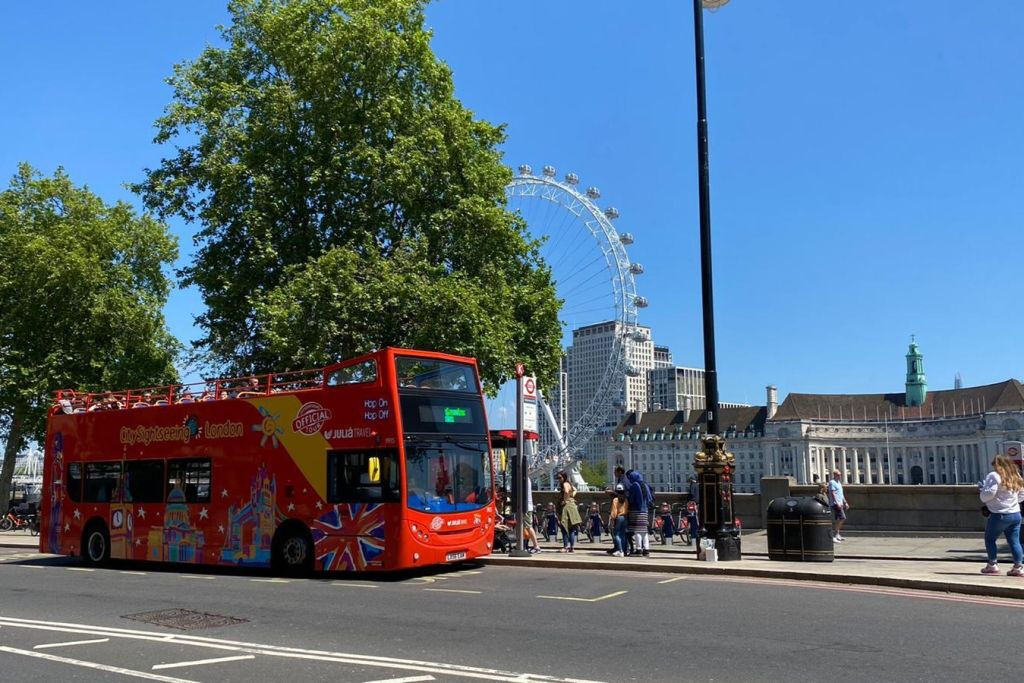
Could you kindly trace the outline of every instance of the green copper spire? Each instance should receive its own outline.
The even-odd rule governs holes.
[[[927,393],[927,384],[923,366],[923,358],[913,336],[906,356],[907,364],[906,389],[906,406],[920,406],[924,404]]]

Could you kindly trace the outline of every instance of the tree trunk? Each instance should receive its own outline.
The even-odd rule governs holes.
[[[11,485],[15,465],[16,455],[23,445],[25,418],[28,412],[27,407],[22,404],[17,404],[14,409],[6,442],[2,466],[0,473],[0,516],[7,514],[11,495]]]

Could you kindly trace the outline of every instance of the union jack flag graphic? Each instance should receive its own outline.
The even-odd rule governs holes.
[[[385,529],[384,508],[379,504],[354,503],[333,505],[314,521],[312,531],[318,568],[324,571],[358,571],[381,564],[381,555],[385,548]]]

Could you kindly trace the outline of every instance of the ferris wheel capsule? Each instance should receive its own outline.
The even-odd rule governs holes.
[[[556,175],[556,168],[550,165],[544,165],[542,172],[545,177],[552,178]]]
[[[570,172],[565,175],[565,180],[568,184],[573,186],[578,185],[579,181],[579,176],[574,173]]]
[[[639,263],[634,262],[630,264],[630,272],[634,274],[634,275],[638,275],[643,274],[645,270],[643,265]]]
[[[520,175],[532,175],[533,171],[532,172],[532,167],[528,164],[523,164],[518,167],[518,171]]]
[[[600,190],[596,186],[591,186],[586,190],[586,194],[588,198],[592,199],[596,199],[600,198],[601,194]]]
[[[628,232],[624,232],[619,237],[619,241],[624,245],[630,245],[634,243],[634,238],[632,234]]]
[[[617,208],[613,207],[607,207],[604,212],[605,216],[610,220],[614,220],[618,218],[620,214]]]
[[[647,298],[642,296],[636,296],[634,300],[634,304],[639,308],[645,308],[649,306],[649,302]]]
[[[633,366],[628,366],[626,369],[626,374],[631,377],[636,377],[640,376],[641,372],[639,369]]]
[[[644,342],[648,340],[647,334],[639,330],[635,330],[637,331],[632,332],[631,337],[633,341]]]

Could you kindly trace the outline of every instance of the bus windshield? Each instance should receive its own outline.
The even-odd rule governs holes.
[[[473,367],[466,364],[434,359],[398,356],[395,360],[397,381],[399,389],[421,389],[478,393],[478,387]]]
[[[426,512],[458,512],[479,509],[491,501],[491,489],[489,456],[486,442],[473,440],[462,442],[409,440],[406,445],[406,461],[408,504],[410,508]]]

